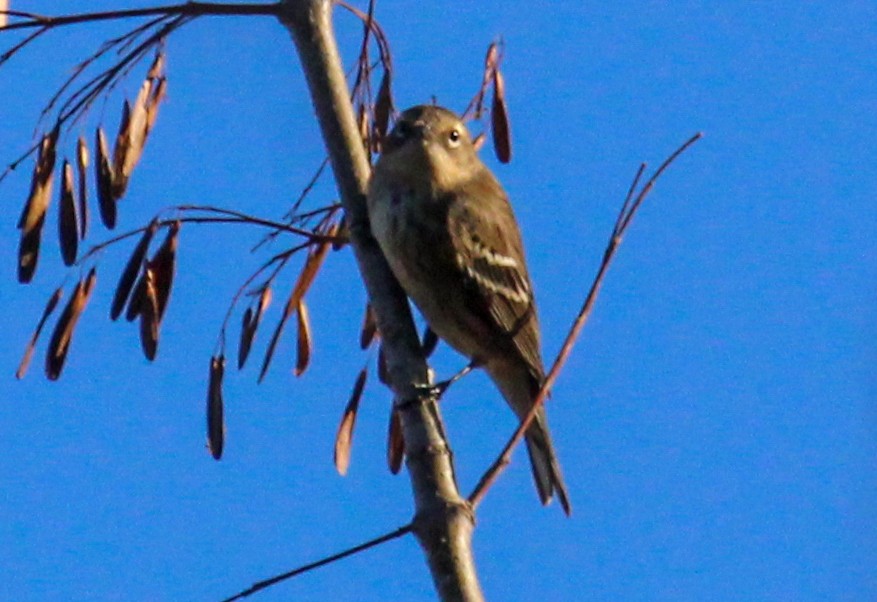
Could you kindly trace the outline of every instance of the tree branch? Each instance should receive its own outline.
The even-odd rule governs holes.
[[[416,510],[413,529],[426,554],[435,585],[442,600],[483,601],[470,546],[474,520],[469,506],[459,494],[437,404],[428,393],[429,374],[406,298],[369,230],[365,198],[370,168],[358,130],[332,27],[331,14],[333,3],[328,0],[282,0],[280,18],[289,30],[297,47],[347,218],[352,246],[372,305],[375,311],[386,354],[391,383],[402,418],[407,464],[413,487]]]

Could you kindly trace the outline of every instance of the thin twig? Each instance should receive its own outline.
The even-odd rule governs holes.
[[[473,508],[478,506],[495,480],[510,461],[511,452],[524,436],[571,352],[575,342],[590,314],[606,273],[624,233],[641,204],[653,187],[657,179],[675,159],[695,142],[702,137],[702,133],[697,133],[677,149],[659,168],[643,187],[632,204],[630,199],[636,184],[639,180],[644,168],[640,167],[634,179],[634,185],[629,192],[624,204],[629,210],[620,214],[614,226],[600,266],[583,305],[570,330],[530,410],[507,443],[498,457],[484,474],[468,498]]]
[[[178,15],[194,17],[207,16],[277,16],[279,12],[278,3],[253,4],[249,3],[215,3],[194,1],[180,4],[135,9],[119,10],[56,16],[29,15],[26,20],[6,25],[0,32],[5,32],[20,29],[27,29],[46,26],[52,28],[83,23],[89,23],[108,20],[116,20],[157,15]],[[22,16],[8,10],[9,15]]]
[[[408,524],[384,535],[336,554],[297,568],[293,570],[256,583],[249,588],[223,601],[224,602],[233,602],[243,598],[288,579],[309,571],[342,559],[346,557],[400,537],[412,531],[412,525]]]
[[[184,223],[203,224],[211,223],[218,224],[244,224],[283,229],[298,235],[304,236],[309,239],[307,244],[322,242],[338,242],[343,240],[338,237],[304,231],[281,224],[241,214],[240,216],[232,215],[236,212],[228,212],[233,214],[223,217],[193,216],[161,220],[157,223],[159,227],[166,227],[178,222]],[[76,263],[80,264],[107,247],[126,239],[142,233],[150,227],[148,225],[124,233],[97,244],[90,248]],[[181,207],[177,209],[185,209]]]

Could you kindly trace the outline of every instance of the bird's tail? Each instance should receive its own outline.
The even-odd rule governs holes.
[[[568,494],[554,449],[549,431],[546,413],[544,407],[539,409],[526,434],[526,442],[533,475],[540,499],[543,504],[549,504],[555,492],[565,513],[570,516],[571,508]],[[486,369],[501,391],[506,400],[521,420],[525,417],[532,406],[532,401],[539,388],[537,381],[525,367],[496,364],[487,364]]]
[[[560,503],[565,513],[570,516],[571,510],[568,494],[554,449],[548,427],[544,408],[540,408],[534,420],[526,433],[526,442],[533,475],[541,502],[546,505],[552,498],[553,493],[557,494]]]

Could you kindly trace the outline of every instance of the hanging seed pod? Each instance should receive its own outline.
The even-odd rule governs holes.
[[[212,357],[210,364],[209,383],[206,408],[207,424],[207,441],[209,450],[215,460],[220,460],[223,452],[225,434],[224,415],[224,405],[222,391],[222,383],[224,376],[225,359],[222,354],[217,357]]]
[[[80,281],[77,285],[71,298],[61,315],[51,337],[47,353],[45,369],[47,377],[51,380],[57,380],[63,368],[76,324],[86,306],[94,287],[96,276],[96,271],[92,269],[85,281]]]
[[[262,381],[269,367],[281,335],[287,321],[295,311],[299,302],[304,296],[313,282],[319,269],[323,262],[331,246],[328,242],[321,242],[308,256],[297,281],[284,308],[283,314],[273,334],[264,358],[258,381]],[[327,234],[333,234],[337,229],[337,224],[328,230]]]
[[[312,352],[312,341],[311,330],[308,311],[304,299],[301,299],[298,304],[297,311],[297,358],[294,372],[295,376],[299,376],[303,374],[309,365]]]
[[[87,170],[90,160],[87,144],[84,138],[80,136],[77,143],[78,200],[79,202],[79,232],[81,240],[86,237],[88,228],[89,221],[87,197]]]
[[[391,72],[385,68],[381,81],[374,109],[374,128],[376,137],[380,139],[386,135],[388,127],[390,115],[393,109],[391,86]]]
[[[158,298],[155,281],[155,274],[151,268],[147,267],[144,274],[144,295],[140,309],[140,334],[141,346],[145,356],[149,361],[153,361],[156,357],[158,341],[159,321]]]
[[[17,226],[21,231],[18,259],[18,280],[22,283],[27,283],[31,281],[35,272],[38,258],[42,231],[46,213],[50,202],[56,156],[56,146],[59,130],[57,125],[51,132],[43,137],[32,177],[31,191],[24,207]]]
[[[482,132],[477,135],[473,141],[473,147],[475,151],[480,151],[486,139],[485,133]]]
[[[138,243],[128,261],[120,277],[114,296],[111,307],[110,317],[114,321],[120,316],[130,295],[138,274],[142,267],[151,241],[158,227],[158,219],[153,219],[143,233]]]
[[[155,284],[157,299],[157,316],[159,324],[163,318],[169,298],[175,272],[175,260],[181,223],[177,221],[172,224],[165,239],[148,265],[149,269],[153,271],[155,276]]]
[[[98,128],[96,134],[96,153],[95,172],[101,221],[108,229],[112,229],[116,226],[117,214],[116,200],[114,196],[114,179],[113,168],[109,156],[109,151],[103,128]]]
[[[367,303],[364,314],[360,335],[360,347],[364,350],[370,346],[376,337],[377,331],[376,317],[373,309],[370,303]]]
[[[22,379],[26,373],[30,364],[38,338],[48,318],[54,311],[63,295],[63,288],[59,287],[50,298],[45,307],[42,315],[25,350],[23,357],[16,372],[16,379]]]
[[[254,313],[249,307],[244,315],[238,355],[238,368],[242,369],[249,355],[255,335],[264,313],[271,301],[272,295],[271,288],[266,285],[262,291]],[[251,318],[246,318],[248,314]]]
[[[498,69],[494,71],[494,91],[493,102],[491,112],[492,133],[494,144],[494,149],[497,157],[501,163],[509,163],[511,159],[511,142],[508,113],[505,97],[503,76]]]
[[[117,200],[123,197],[127,189],[128,183],[134,169],[141,158],[147,134],[148,120],[148,105],[151,101],[154,83],[152,79],[147,78],[142,84],[137,97],[132,106],[125,102],[123,110],[123,116],[116,142],[113,159],[114,175],[113,197]]]
[[[125,317],[126,321],[132,322],[139,317],[146,299],[146,274],[144,269],[133,288],[129,299]]]
[[[358,375],[342,417],[336,436],[334,452],[334,461],[336,469],[341,476],[345,476],[349,466],[353,431],[360,400],[363,393],[367,375],[367,368],[363,368]]]
[[[79,235],[79,224],[76,213],[76,203],[74,189],[74,180],[73,167],[65,159],[62,169],[62,184],[59,202],[59,214],[58,227],[60,247],[64,264],[68,266],[73,265],[77,258]]]
[[[147,137],[154,127],[157,117],[160,104],[164,99],[166,95],[167,85],[167,81],[165,78],[161,78],[155,86],[154,91],[147,105],[146,130]]]
[[[164,76],[165,68],[165,54],[161,50],[157,50],[154,58],[146,77],[148,79],[157,79]]]
[[[399,473],[404,457],[404,440],[401,419],[398,411],[391,409],[388,431],[387,454],[388,467],[391,473],[395,475]]]

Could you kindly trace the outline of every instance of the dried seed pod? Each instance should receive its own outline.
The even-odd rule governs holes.
[[[391,86],[391,72],[385,68],[381,81],[374,109],[374,129],[377,138],[382,138],[386,135],[388,127],[390,115],[393,109]]]
[[[110,317],[115,321],[121,314],[130,295],[147,253],[149,245],[158,227],[158,219],[153,219],[144,231],[139,241],[127,263],[121,275],[112,301]]]
[[[375,339],[377,332],[376,316],[370,303],[367,303],[364,314],[362,327],[360,334],[360,346],[363,350],[368,348]]]
[[[505,97],[503,77],[499,70],[495,70],[493,82],[494,84],[494,93],[491,113],[492,133],[495,153],[500,162],[505,163],[510,162],[512,152],[508,113]]]
[[[147,134],[148,120],[148,105],[152,98],[154,84],[152,79],[147,78],[141,86],[137,97],[132,106],[125,102],[123,110],[123,115],[114,151],[113,164],[114,168],[113,193],[116,200],[120,199],[126,192],[129,180],[135,167],[141,158]]]
[[[242,369],[249,355],[254,338],[257,330],[265,311],[271,302],[272,295],[271,288],[266,285],[262,290],[255,312],[248,308],[244,315],[238,357],[238,368]],[[247,317],[248,313],[250,316],[249,320]]]
[[[153,361],[156,357],[158,341],[159,321],[158,298],[156,287],[156,276],[151,267],[147,267],[143,276],[144,288],[144,295],[140,309],[140,334],[141,346],[145,356],[149,361]]]
[[[78,250],[79,232],[79,224],[76,213],[76,203],[74,189],[74,180],[73,167],[65,159],[62,170],[62,184],[59,202],[59,216],[58,227],[61,253],[65,265],[70,266],[75,262]]]
[[[94,287],[96,276],[96,271],[92,269],[86,279],[78,283],[70,300],[61,315],[53,332],[47,352],[45,368],[47,377],[51,380],[57,380],[61,374],[76,324],[86,306]]]
[[[156,121],[160,104],[164,99],[166,95],[167,85],[167,80],[164,78],[160,78],[154,88],[152,95],[147,105],[146,130],[147,137],[152,130]]]
[[[281,334],[286,323],[298,306],[298,304],[310,287],[331,246],[328,242],[321,242],[309,254],[284,308],[284,311],[273,334],[265,355],[258,381],[262,381],[269,367]],[[337,224],[328,229],[326,233],[330,235],[337,231]]]
[[[32,178],[31,190],[19,220],[18,227],[21,231],[18,260],[18,280],[22,283],[27,283],[31,281],[35,272],[38,259],[42,228],[47,210],[50,202],[56,156],[56,147],[59,130],[57,125],[50,133],[45,135],[42,139]]]
[[[388,431],[387,454],[388,467],[391,473],[395,475],[400,471],[404,455],[404,440],[401,419],[398,411],[391,409]]]
[[[485,73],[490,73],[497,69],[499,65],[498,61],[499,59],[499,54],[497,42],[492,42],[489,46],[485,58]]]
[[[428,327],[425,327],[422,339],[422,346],[424,355],[427,359],[432,355],[439,341],[438,337],[434,331]]]
[[[485,133],[481,132],[474,138],[473,143],[473,147],[476,151],[480,151],[486,139]]]
[[[363,368],[358,375],[337,431],[334,452],[334,462],[337,470],[341,476],[346,475],[349,465],[352,440],[356,417],[360,400],[363,393],[367,375],[367,368]]]
[[[245,363],[249,353],[255,332],[253,325],[253,309],[248,307],[245,311],[242,317],[241,333],[238,351],[238,370],[242,369]]]
[[[162,320],[165,312],[170,294],[175,272],[175,259],[181,222],[177,221],[170,226],[167,236],[153,258],[149,261],[148,268],[154,272],[157,301],[157,312],[158,323]]]
[[[112,229],[116,226],[117,213],[116,200],[114,196],[114,176],[105,134],[102,128],[98,128],[96,135],[96,153],[95,172],[101,221],[108,229]]]
[[[304,373],[309,365],[312,352],[312,341],[311,330],[308,311],[304,299],[301,299],[298,304],[297,311],[297,356],[296,365],[294,371],[295,376],[299,376]]]
[[[133,288],[129,299],[125,317],[127,322],[132,322],[139,317],[145,302],[146,292],[146,274],[144,269]]]
[[[359,104],[357,111],[357,120],[359,132],[364,147],[367,153],[371,151],[369,124],[368,115],[364,104]]]
[[[87,144],[84,138],[80,136],[77,143],[77,158],[79,215],[79,230],[80,238],[83,239],[87,236],[88,223],[87,184],[87,170],[90,160]]]
[[[157,79],[164,76],[165,58],[165,53],[160,50],[157,50],[154,58],[146,77],[148,79]]]
[[[223,452],[225,434],[224,415],[224,405],[222,391],[222,383],[224,375],[225,359],[221,354],[217,357],[212,357],[210,363],[209,382],[206,409],[207,425],[207,436],[208,448],[214,459],[219,461]]]
[[[25,350],[25,352],[16,373],[16,378],[19,379],[23,378],[27,371],[39,336],[48,318],[56,308],[63,295],[63,288],[59,287],[50,298],[45,307],[41,317]]]

